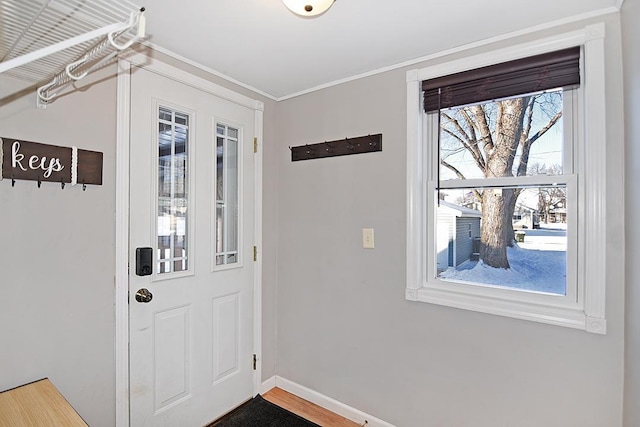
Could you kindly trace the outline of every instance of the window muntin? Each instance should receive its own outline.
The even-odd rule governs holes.
[[[157,223],[156,233],[157,239],[157,271],[159,275],[170,273],[187,271],[189,267],[188,245],[189,191],[188,181],[189,177],[189,115],[164,106],[158,106],[158,133],[157,150],[158,154],[157,209]]]
[[[215,228],[215,266],[224,266],[237,265],[239,261],[239,226],[240,222],[239,189],[240,172],[239,151],[239,129],[222,123],[217,123],[216,127],[215,164],[216,173],[215,180],[215,201],[216,205]]]

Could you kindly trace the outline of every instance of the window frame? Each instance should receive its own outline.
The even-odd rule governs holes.
[[[604,24],[600,23],[572,32],[410,71],[407,72],[407,228],[406,299],[579,329],[602,334],[606,334],[605,301],[606,270],[605,272],[606,210],[604,189],[606,185],[606,143],[605,112],[604,71]],[[539,294],[514,290],[497,289],[485,286],[461,285],[447,281],[445,286],[427,278],[434,269],[435,261],[429,264],[428,235],[433,232],[434,215],[429,213],[428,197],[432,192],[428,159],[427,123],[423,109],[421,82],[424,80],[575,46],[583,46],[583,72],[581,87],[583,101],[573,108],[574,116],[578,117],[573,126],[574,137],[578,141],[574,146],[573,159],[573,174],[561,176],[576,193],[575,216],[577,236],[567,241],[575,243],[574,251],[567,251],[574,259],[567,259],[567,271],[571,262],[575,266],[576,294],[559,303],[557,298],[540,298]]]
[[[535,175],[489,178],[454,179],[438,180],[438,158],[440,151],[432,141],[438,141],[439,125],[437,112],[427,113],[423,118],[423,143],[426,148],[424,154],[426,193],[426,213],[423,217],[429,218],[429,213],[434,212],[434,219],[426,222],[426,235],[434,238],[425,240],[426,268],[425,287],[446,291],[449,290],[457,293],[486,294],[502,300],[511,300],[519,302],[530,302],[556,307],[563,307],[575,310],[582,307],[584,292],[582,284],[577,279],[577,241],[582,239],[578,236],[580,232],[577,219],[578,180],[573,170],[578,161],[573,157],[575,152],[574,146],[579,140],[577,127],[581,89],[575,88],[563,92],[563,175]],[[497,189],[521,186],[551,186],[556,184],[565,186],[570,203],[567,213],[566,295],[552,295],[511,288],[499,287],[488,284],[459,284],[455,281],[437,278],[435,263],[431,262],[436,256],[434,244],[437,238],[436,196],[428,197],[435,194],[438,188],[446,193],[448,189],[471,188]]]

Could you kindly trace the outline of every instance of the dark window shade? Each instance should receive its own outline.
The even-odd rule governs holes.
[[[424,92],[424,103],[425,113],[439,110],[437,109],[470,104],[563,87],[574,87],[580,85],[580,46],[489,66],[427,80],[422,82],[422,88]],[[441,88],[441,95],[439,100],[438,92]]]

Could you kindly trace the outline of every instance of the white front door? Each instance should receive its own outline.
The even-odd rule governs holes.
[[[131,71],[130,230],[129,308],[130,312],[130,426],[203,426],[252,397],[254,380],[253,357],[254,261],[253,257],[255,200],[253,139],[254,135],[254,110],[144,69],[133,67]],[[145,267],[144,255],[150,255],[151,262]]]

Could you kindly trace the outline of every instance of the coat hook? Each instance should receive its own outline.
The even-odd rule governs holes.
[[[85,183],[84,182],[83,180],[82,183],[82,187],[83,191],[86,191],[86,187],[87,188]]]
[[[313,149],[307,144],[304,145],[308,148],[307,149],[306,154],[311,154],[313,153]]]
[[[65,184],[63,180],[61,178],[61,189],[64,190],[65,188]]]
[[[12,173],[11,176],[12,187],[15,187],[15,181],[14,176]]]
[[[350,142],[348,138],[345,138],[345,143],[347,144],[347,148],[348,150],[352,150],[354,149],[354,145]]]
[[[42,183],[41,179],[38,175],[37,184],[38,188],[42,187],[41,186],[41,182]]]
[[[326,152],[330,153],[334,151],[329,142],[325,141],[324,144],[327,146],[326,151]]]

